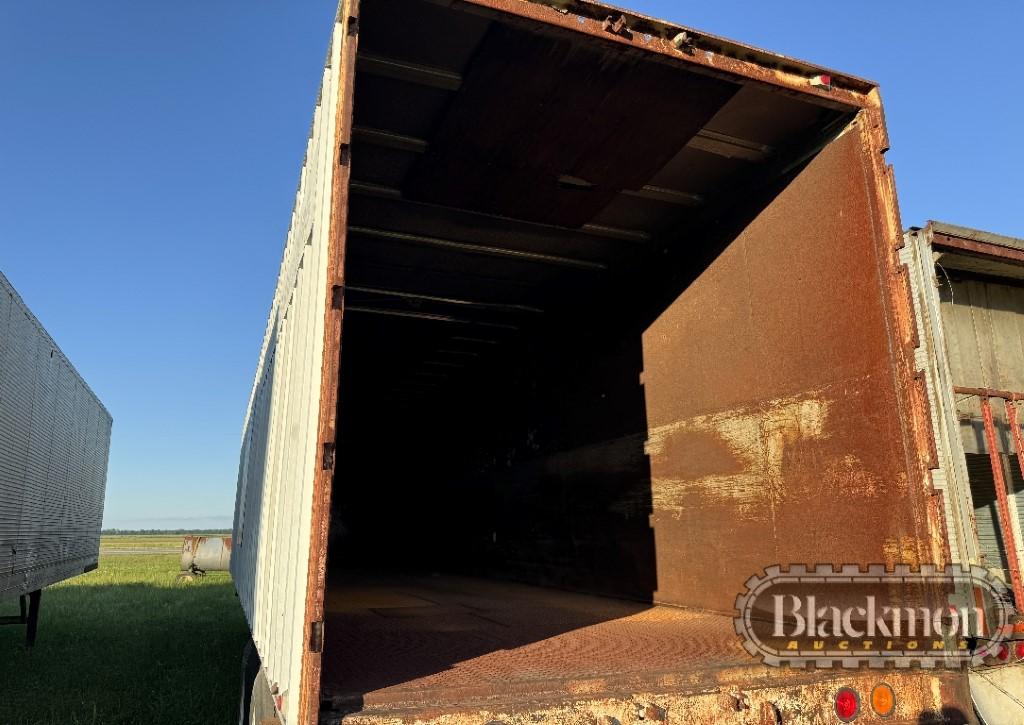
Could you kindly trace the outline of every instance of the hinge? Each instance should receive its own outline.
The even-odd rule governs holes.
[[[351,148],[349,143],[341,143],[339,147],[339,166],[347,166],[350,164]]]
[[[672,43],[674,47],[682,52],[693,55],[695,51],[695,46],[693,37],[689,35],[686,31],[681,31],[672,38]]]
[[[334,468],[335,460],[335,451],[336,447],[334,442],[323,443],[323,449],[322,464],[323,470],[331,470]]]
[[[347,23],[347,34],[350,36],[354,36],[358,34],[359,26],[359,21],[358,17],[353,16],[349,16]]]
[[[602,24],[604,31],[627,38],[633,37],[627,25],[627,18],[621,14],[617,16],[611,15],[606,17]]]
[[[344,300],[344,285],[336,285],[332,287],[331,305],[332,309],[337,310],[342,309]]]
[[[323,648],[323,620],[310,622],[309,650],[314,653],[321,653]]]

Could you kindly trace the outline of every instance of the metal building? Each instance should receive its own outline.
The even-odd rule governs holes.
[[[933,473],[937,490],[942,492],[952,560],[992,567],[1021,596],[1019,563],[1024,555],[1021,532],[1024,514],[1024,480],[1021,476],[1019,401],[1024,400],[1024,240],[934,221],[921,228],[909,229],[902,254],[910,269],[922,345],[918,352],[918,364],[928,382],[940,467]]]

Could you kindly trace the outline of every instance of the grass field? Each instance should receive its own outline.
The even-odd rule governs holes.
[[[138,548],[155,550],[174,549],[180,553],[183,537],[175,535],[122,535],[108,536],[104,535],[101,539],[100,547],[101,555],[106,551],[132,549]]]
[[[192,583],[176,583],[179,555],[153,552],[180,550],[181,536],[105,536],[101,543],[100,569],[43,590],[37,645],[31,651],[24,648],[24,626],[0,626],[0,725],[164,725],[225,725],[236,721],[241,652],[248,632],[228,574],[213,572]],[[0,601],[0,615],[17,613],[17,601]]]

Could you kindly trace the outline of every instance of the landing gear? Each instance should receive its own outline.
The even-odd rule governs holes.
[[[41,598],[41,590],[36,590],[26,595],[24,594],[19,597],[19,603],[20,615],[0,617],[0,625],[9,624],[26,625],[26,647],[34,646],[37,630]]]
[[[180,583],[190,583],[192,582],[197,578],[206,576],[206,571],[196,566],[193,562],[187,570],[182,571],[176,576],[176,581]]]

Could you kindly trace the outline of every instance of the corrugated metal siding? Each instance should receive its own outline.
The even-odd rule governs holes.
[[[984,387],[1024,392],[1024,288],[975,280],[944,279],[942,290],[943,325],[947,333],[947,348],[955,386]],[[976,397],[962,397],[957,406],[961,417],[961,432],[965,449],[970,452],[985,452],[980,403]],[[996,419],[1000,451],[1010,451],[1009,437],[1001,401],[994,401],[993,412]]]
[[[966,457],[970,479],[972,497],[974,504],[975,519],[979,544],[987,565],[1002,570],[1007,582],[1007,557],[999,531],[999,526],[994,485],[989,454],[979,453],[967,453]]]
[[[975,561],[977,548],[970,519],[969,479],[961,443],[957,434],[956,404],[953,398],[941,319],[939,295],[936,290],[931,248],[926,238],[908,233],[905,238],[906,244],[900,251],[900,261],[907,265],[920,345],[915,352],[915,366],[924,374],[939,467],[931,472],[933,487],[943,493],[943,509],[951,561],[957,563]]]
[[[112,418],[4,277],[0,273],[0,597],[13,596],[49,585],[97,564]]]
[[[949,275],[940,270],[943,284],[941,293],[943,322],[946,333],[948,355],[954,386],[981,387],[1024,392],[1024,287],[974,279],[956,279],[956,272],[949,269]],[[992,476],[984,438],[980,404],[976,397],[958,396],[959,429],[963,448],[969,454],[980,454],[978,463],[972,469],[971,487],[974,498],[974,510],[979,542],[991,566],[1005,569],[1006,563],[999,532],[998,520],[994,512]],[[997,433],[997,446],[1013,472],[1019,468],[1012,445],[1003,402],[992,398],[992,407]],[[1024,554],[1024,520],[1024,491],[1016,480],[1009,501],[1019,557]]]
[[[988,565],[1001,570],[1004,580],[1009,581],[1008,562],[1000,531],[994,485],[990,460],[988,454],[966,454],[971,477],[971,486],[978,537],[981,548],[985,554]],[[1010,500],[1011,515],[1016,518],[1019,526],[1024,530],[1024,480],[1016,456],[1003,454],[1001,458],[1011,491]]]
[[[299,703],[307,578],[310,545],[314,471],[317,461],[317,432],[323,358],[324,317],[327,304],[327,253],[333,168],[339,58],[342,40],[341,26],[336,23],[305,156],[283,258],[243,431],[234,526],[234,546],[231,563],[234,581],[267,677],[284,697],[283,714],[289,720]]]

